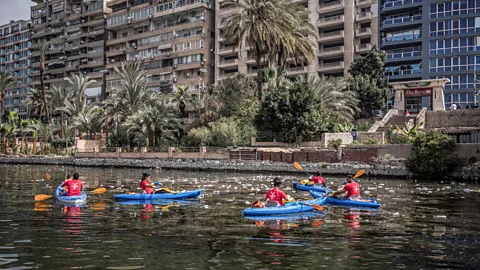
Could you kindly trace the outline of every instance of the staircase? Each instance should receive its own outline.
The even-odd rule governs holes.
[[[411,115],[407,116],[403,115],[396,115],[391,117],[384,127],[379,128],[378,131],[385,131],[385,127],[392,126],[390,127],[396,128],[397,125],[399,128],[403,128],[404,127],[406,122],[409,122],[412,118],[413,120],[414,125],[416,120],[416,115]]]

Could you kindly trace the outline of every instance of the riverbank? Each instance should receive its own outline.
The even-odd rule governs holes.
[[[250,172],[295,173],[301,173],[293,167],[291,163],[249,160],[219,160],[197,159],[137,159],[115,158],[83,158],[52,156],[0,156],[0,163],[9,164],[52,165],[62,165],[92,167],[115,167],[152,168],[183,170],[220,171],[245,172]],[[401,178],[408,178],[412,176],[406,168],[402,160],[391,160],[389,161],[370,164],[354,163],[302,163],[304,170],[311,173],[318,171],[325,175],[334,175],[353,174],[361,169],[365,169],[368,176],[377,176]],[[465,179],[476,180],[480,179],[480,164],[474,164],[472,166],[458,168],[451,177],[461,179]]]

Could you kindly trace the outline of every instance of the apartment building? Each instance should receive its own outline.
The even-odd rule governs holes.
[[[149,72],[148,82],[149,86],[157,90],[165,100],[177,85],[187,86],[202,99],[202,94],[208,85],[214,82],[214,58],[213,51],[215,33],[214,26],[214,12],[212,3],[208,0],[111,0],[106,4],[112,11],[108,14],[106,27],[108,31],[107,52],[107,63],[106,67],[109,71],[107,78],[107,91],[121,84],[119,76],[113,71],[114,67],[120,67],[123,61],[141,61],[143,69]]]
[[[46,55],[45,70],[45,87],[66,84],[65,78],[72,73],[82,73],[97,81],[86,90],[85,94],[89,100],[98,100],[101,96],[105,65],[105,24],[106,0],[31,0],[37,4],[31,7],[31,39],[32,43],[31,66],[31,87],[40,87],[40,58],[39,45],[42,40],[49,41],[51,45]]]
[[[28,58],[29,56],[30,41],[29,22],[24,20],[17,21],[10,21],[10,23],[0,26],[0,70],[5,71],[16,76],[18,83],[6,89],[3,104],[3,110],[2,115],[5,116],[7,111],[13,111],[18,112],[21,119],[26,119],[28,115],[28,111],[25,101],[29,88],[29,81],[28,76],[30,71],[29,66],[30,62]]]
[[[377,21],[378,15],[377,0],[297,0],[293,2],[303,4],[309,10],[311,22],[317,29],[319,38],[315,40],[316,50],[316,59],[306,65],[296,66],[292,58],[290,65],[287,69],[287,77],[293,77],[303,74],[315,74],[327,76],[346,76],[354,57],[366,54],[374,45],[378,44],[378,25]],[[216,4],[216,55],[215,60],[216,64],[215,71],[217,81],[239,72],[256,76],[257,67],[248,46],[242,46],[242,50],[232,44],[225,43],[222,38],[223,30],[223,20],[237,11],[223,8],[222,4],[223,0],[218,0]]]
[[[475,83],[475,71],[480,68],[480,34],[480,0],[463,0],[453,1],[439,0],[433,1],[411,0],[381,0],[379,7],[379,33],[381,41],[381,48],[387,52],[387,64],[385,70],[385,74],[391,82],[441,78],[448,78],[451,82],[445,86],[445,103],[448,108],[453,102],[463,108],[468,104],[472,106],[478,97],[474,94],[476,89],[480,89],[480,84]],[[410,112],[417,112],[423,108],[431,108],[432,96],[426,91],[421,90],[410,93],[405,97],[406,107]]]

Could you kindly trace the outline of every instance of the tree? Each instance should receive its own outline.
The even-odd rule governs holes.
[[[148,141],[149,147],[161,145],[162,143],[173,139],[176,131],[181,127],[178,121],[168,109],[165,105],[160,103],[155,106],[153,105],[149,105],[138,111],[138,112],[127,118],[124,124],[130,132],[136,132],[142,134]]]
[[[171,100],[172,103],[177,104],[178,107],[182,118],[186,116],[185,112],[187,104],[194,104],[195,100],[196,100],[195,95],[190,90],[188,86],[177,85],[179,86],[175,86],[174,92],[172,97]]]
[[[41,139],[42,137],[41,146],[42,151],[45,155],[47,148],[47,144],[52,137],[53,133],[53,126],[49,124],[42,123],[38,121],[33,120],[28,127],[27,130],[28,131],[33,133],[34,141],[33,147],[34,149],[34,153],[36,153],[36,144],[37,137],[38,135]]]
[[[190,130],[188,134],[189,141],[194,145],[223,147],[234,146],[248,146],[250,143],[251,137],[255,135],[255,129],[250,125],[246,125],[232,118],[223,118],[215,122],[210,123],[206,126]]]
[[[358,117],[363,118],[368,118],[373,116],[373,111],[382,108],[387,105],[385,103],[386,98],[385,93],[386,93],[385,89],[381,88],[377,85],[377,81],[368,76],[364,77],[359,75],[355,77],[348,77],[348,84],[351,91],[356,93],[358,97],[359,101],[359,109]]]
[[[409,171],[422,178],[431,179],[441,179],[453,170],[457,162],[456,156],[453,153],[455,146],[455,142],[447,135],[432,130],[426,133],[422,132],[418,133],[413,142],[412,156],[407,161],[406,165]]]
[[[88,135],[94,134],[94,138],[96,141],[96,133],[99,132],[103,125],[103,109],[92,103],[87,103],[85,98],[81,103],[75,102],[73,103],[67,102],[65,108],[61,109],[71,116],[72,121],[72,125],[78,129],[82,134],[82,132]]]
[[[5,89],[16,83],[17,81],[14,76],[5,71],[0,71],[0,121],[3,121],[3,103],[4,97],[6,93]]]
[[[241,48],[245,39],[245,46],[250,46],[257,66],[257,89],[258,99],[262,101],[262,89],[261,70],[264,63],[268,65],[277,61],[282,65],[288,57],[313,59],[315,47],[307,37],[315,29],[306,18],[308,17],[303,5],[295,4],[288,0],[248,0],[242,1],[228,0],[222,5],[226,8],[239,10],[225,19],[224,33],[223,37],[227,43],[238,44]]]
[[[95,80],[91,80],[89,76],[84,76],[82,73],[76,74],[71,73],[71,77],[66,78],[67,80],[71,85],[76,95],[78,95],[78,102],[81,103],[83,102],[85,91],[90,85],[96,82]]]
[[[53,107],[56,112],[60,112],[61,116],[61,138],[65,138],[65,126],[64,128],[65,122],[64,112],[63,108],[67,107],[67,102],[71,102],[73,97],[73,92],[71,88],[64,87],[60,86],[52,86],[52,88],[48,90],[48,95]]]
[[[357,109],[356,105],[357,101],[355,94],[348,90],[343,80],[334,78],[320,78],[316,76],[311,76],[307,78],[298,77],[296,81],[284,85],[273,91],[268,92],[261,105],[261,108],[255,119],[255,125],[260,134],[271,139],[286,142],[293,142],[297,139],[311,139],[319,134],[328,130],[329,122],[331,118],[344,121],[352,120]]]
[[[386,54],[382,51],[375,47],[374,47],[364,56],[362,56],[355,58],[351,65],[349,70],[349,74],[354,77],[360,76],[363,77],[367,77],[375,82],[379,89],[384,89],[388,86],[384,74],[384,66],[386,62]]]
[[[35,114],[40,118],[41,115],[44,110],[46,105],[44,101],[43,94],[41,89],[33,88],[31,88],[29,92],[27,94],[27,104],[29,109],[29,113],[30,115]]]
[[[45,40],[44,40],[39,44],[40,62],[40,71],[41,87],[43,96],[43,100],[44,104],[48,104],[47,97],[47,93],[45,87],[44,80],[45,62],[46,58],[46,54],[50,47],[51,43]],[[44,110],[46,119],[48,124],[50,124],[50,118],[48,110],[48,106],[43,106]]]

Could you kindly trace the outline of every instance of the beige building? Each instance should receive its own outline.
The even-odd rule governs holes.
[[[84,93],[91,100],[100,99],[105,63],[104,54],[105,40],[105,26],[106,0],[31,0],[37,4],[31,7],[31,39],[32,43],[31,66],[31,87],[40,87],[40,61],[39,45],[42,40],[50,41],[51,45],[46,55],[45,70],[45,85],[48,86],[66,84],[65,78],[72,73],[82,73],[97,81]]]
[[[213,49],[215,33],[214,28],[214,13],[212,4],[207,0],[182,0],[178,1],[164,0],[109,0],[107,6],[111,11],[107,16],[106,28],[108,32],[107,51],[107,68],[109,72],[106,79],[107,92],[121,83],[118,75],[113,71],[114,67],[120,67],[122,61],[133,60],[141,62],[144,69],[148,71],[150,75],[148,79],[149,86],[156,89],[166,97],[170,95],[174,87],[178,85],[187,86],[201,98],[203,92],[206,86],[214,82],[214,60]]]
[[[379,25],[377,21],[378,15],[377,0],[298,0],[294,2],[303,4],[310,12],[311,23],[318,29],[318,38],[315,43],[317,47],[316,59],[306,66],[297,66],[292,62],[287,71],[287,76],[294,77],[303,74],[315,74],[330,76],[345,76],[355,56],[366,54],[374,45],[378,44],[377,30]],[[222,0],[217,0],[216,5],[216,47],[215,67],[216,81],[240,72],[256,76],[256,64],[247,46],[242,46],[241,52],[231,44],[226,44],[222,38],[222,21],[236,11],[222,8]]]

